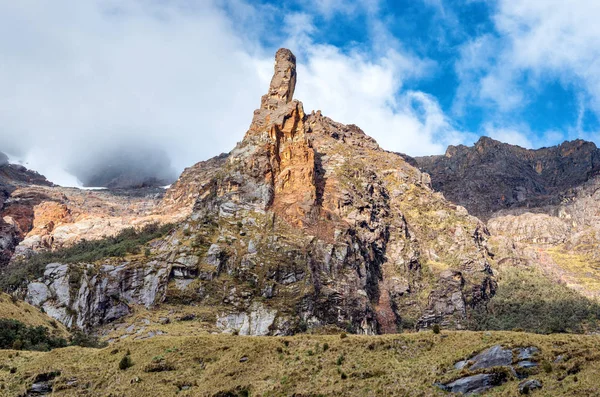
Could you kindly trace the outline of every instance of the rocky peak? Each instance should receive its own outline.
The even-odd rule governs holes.
[[[285,104],[291,102],[294,93],[296,81],[296,58],[290,50],[282,48],[276,52],[275,59],[274,74],[271,81],[268,93],[261,98],[261,109],[275,110],[281,103]]]
[[[583,184],[600,171],[600,152],[593,143],[581,140],[569,141],[556,146],[532,150],[500,142],[488,137],[482,137],[471,147],[461,145],[448,147],[445,155],[421,157],[415,158],[421,170],[431,175],[433,188],[445,194],[448,199],[467,208],[470,212],[484,219],[488,219],[497,211],[525,208],[530,210],[560,203],[564,199],[572,196],[572,189]]]

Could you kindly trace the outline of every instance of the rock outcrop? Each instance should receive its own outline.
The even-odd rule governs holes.
[[[149,308],[164,300],[170,268],[165,262],[151,261],[142,265],[129,263],[114,265],[108,264],[97,266],[92,264],[80,265],[71,265],[56,263],[47,265],[42,278],[28,284],[26,299],[28,303],[43,308],[47,314],[69,327],[74,327],[86,330],[120,318],[130,313],[130,306],[139,305]]]
[[[499,345],[495,345],[481,352],[470,358],[457,362],[449,372],[453,374],[460,370],[460,377],[449,382],[435,384],[441,389],[453,393],[468,395],[477,395],[502,384],[513,378],[518,379],[527,378],[534,369],[539,366],[538,361],[539,350],[536,346],[523,347],[512,349]],[[519,391],[531,385],[531,390],[542,387],[538,380],[527,380],[519,384]]]
[[[31,201],[40,202],[34,198],[29,198],[28,203],[18,202],[10,198],[19,187],[35,185],[42,186],[53,186],[43,176],[20,165],[10,164],[7,156],[0,152],[0,269],[9,262],[14,252],[15,248],[23,237],[24,230],[30,222],[32,215],[32,208]]]

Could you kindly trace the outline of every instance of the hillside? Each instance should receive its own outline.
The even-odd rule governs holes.
[[[552,396],[598,396],[597,374],[600,369],[600,340],[591,336],[556,335],[546,336],[506,332],[444,332],[439,335],[425,333],[379,336],[302,335],[282,338],[211,335],[192,337],[158,337],[148,341],[122,341],[104,349],[64,348],[47,353],[0,351],[0,360],[8,370],[0,371],[0,394],[13,396],[31,389],[53,391],[53,396],[89,395],[94,396],[145,396],[149,395],[208,396],[341,396],[444,396],[449,394],[434,383],[448,383],[460,377],[474,376],[478,379],[494,379],[497,384],[484,395],[491,396],[518,396],[522,380],[514,375],[527,376],[526,381],[539,381],[542,388],[532,394]],[[494,346],[501,346],[501,352],[516,351],[528,360],[527,370],[509,361],[502,363],[503,358],[496,357],[490,368],[454,370],[458,362]],[[119,369],[120,363],[126,356],[130,357],[127,369]],[[518,373],[511,373],[509,364],[518,369]]]
[[[598,172],[600,152],[593,143],[580,140],[565,142],[557,146],[534,150],[530,150],[482,137],[473,147],[459,146],[450,146],[444,156],[419,157],[414,160],[422,170],[431,174],[433,186],[444,194],[450,200],[462,205],[485,220],[491,234],[490,245],[499,270],[505,265],[533,267],[545,277],[556,283],[567,286],[582,295],[595,299],[600,298],[600,259],[596,248],[600,242],[600,223],[598,217],[600,209],[600,198],[597,193],[600,182]]]
[[[34,327],[42,326],[48,329],[51,335],[66,338],[70,335],[65,326],[43,313],[37,308],[22,301],[14,299],[9,295],[4,293],[0,293],[0,319],[14,319],[26,325]]]

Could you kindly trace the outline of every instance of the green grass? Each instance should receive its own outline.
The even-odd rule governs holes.
[[[164,236],[173,229],[173,225],[169,224],[162,225],[150,224],[138,230],[132,227],[123,230],[114,236],[96,240],[83,240],[70,247],[56,250],[37,253],[30,258],[18,260],[14,262],[2,272],[0,279],[0,289],[6,291],[12,291],[24,285],[27,280],[42,276],[46,265],[53,262],[64,263],[91,263],[109,257],[124,257],[129,254],[140,254],[143,246],[150,241]]]

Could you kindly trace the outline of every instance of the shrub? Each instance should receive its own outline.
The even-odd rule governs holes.
[[[133,366],[133,363],[130,356],[128,355],[126,355],[120,360],[119,365],[119,369],[121,370],[125,370]]]
[[[551,373],[553,369],[551,363],[547,361],[544,361],[542,364],[542,368],[545,373]]]
[[[91,348],[104,348],[109,344],[106,342],[101,342],[97,336],[90,335],[78,330],[73,332],[70,343],[72,345]]]
[[[433,333],[436,334],[440,334],[440,328],[439,324],[434,324],[432,328]]]
[[[67,344],[65,339],[49,335],[48,328],[41,326],[34,327],[26,325],[19,321],[11,319],[0,319],[0,349],[30,350],[47,351],[59,347],[65,347]]]
[[[340,334],[340,338],[343,339],[347,338],[347,334],[348,333],[344,332]]]
[[[342,365],[345,360],[345,357],[342,353],[340,356],[338,356],[336,363],[338,366]]]
[[[329,347],[328,343],[324,343],[323,348],[323,350],[324,352],[328,350],[329,348]]]

